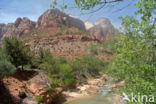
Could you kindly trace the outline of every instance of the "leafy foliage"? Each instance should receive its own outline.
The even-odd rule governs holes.
[[[75,74],[72,69],[72,67],[68,64],[61,64],[59,67],[60,72],[59,73],[59,77],[60,75],[65,85],[70,87],[71,86],[75,84],[76,82],[75,78]]]
[[[115,45],[115,58],[111,66],[112,70],[111,71],[112,73],[113,71],[115,76],[122,80],[125,80],[126,84],[125,88],[122,90],[127,93],[132,93],[132,92],[137,95],[138,93],[141,95],[156,95],[156,69],[155,58],[156,60],[155,54],[156,42],[154,38],[156,33],[155,32],[156,27],[155,20],[153,22],[152,17],[154,17],[155,16],[156,2],[155,0],[141,0],[135,5],[140,9],[135,13],[137,14],[141,14],[141,16],[140,20],[138,20],[133,17],[129,17],[121,18],[122,20],[122,24],[124,32],[117,38],[117,42]],[[141,103],[146,103],[145,101]],[[136,103],[132,102],[132,104]],[[152,103],[156,103],[156,100],[155,102]],[[150,104],[150,102],[147,103]]]
[[[43,49],[40,53],[40,58],[42,61],[40,66],[40,70],[41,69],[46,72],[47,72],[50,78],[50,82],[52,87],[54,88],[59,87],[59,86],[65,84],[63,85],[69,86],[69,87],[74,85],[76,82],[75,78],[75,74],[72,69],[72,68],[66,59],[61,57],[57,58],[53,58],[52,54],[48,51],[43,51]]]
[[[100,0],[74,0],[75,3],[77,7],[81,9],[82,10],[89,10],[99,5],[103,6],[102,7],[107,4],[111,4],[112,3],[113,4],[115,2],[119,2],[124,0],[104,0],[106,1]],[[56,7],[58,4],[57,0],[53,0],[50,5],[51,8],[56,8]],[[62,4],[61,9],[63,11],[68,8],[68,5],[64,4],[64,0],[63,2],[63,6]]]
[[[115,50],[114,51],[115,45],[114,47],[115,41],[107,41],[109,42],[100,43],[102,44],[96,43],[90,45],[90,50],[91,54],[96,55],[98,55],[100,53],[108,53],[113,54]],[[114,36],[114,38],[115,38],[115,37]]]
[[[102,44],[102,52],[104,52],[108,53],[113,54],[115,50],[114,47],[115,49],[114,43],[115,45],[115,41],[108,41],[110,42],[106,42]],[[114,36],[114,38],[115,38],[115,37]]]
[[[16,71],[16,70],[15,66],[10,63],[9,61],[5,60],[0,60],[0,78],[4,78],[2,77],[13,75]]]
[[[99,74],[98,72],[99,72],[100,70],[101,72],[104,67],[104,62],[97,58],[90,56],[83,56],[83,57],[74,61],[72,65],[74,71],[76,72],[77,76],[81,76],[79,77],[86,76],[86,77],[89,76],[95,76]]]
[[[13,75],[16,71],[16,69],[14,65],[8,61],[8,58],[2,47],[0,47],[0,81],[1,79],[2,78],[6,76]]]
[[[43,98],[40,96],[36,96],[35,99],[38,103],[39,104],[42,102]]]

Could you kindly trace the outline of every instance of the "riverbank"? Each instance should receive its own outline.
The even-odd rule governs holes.
[[[71,102],[83,100],[88,99],[92,99],[96,98],[98,93],[100,93],[100,91],[103,86],[107,86],[107,84],[106,84],[110,79],[110,77],[109,77],[105,74],[101,75],[100,77],[96,78],[92,78],[87,80],[86,83],[80,85],[76,85],[78,86],[74,89],[72,89],[65,91],[63,91],[62,94],[57,102],[57,104],[72,104]],[[111,104],[116,104],[115,102],[119,102],[121,98],[122,97],[118,94],[111,94],[113,95],[109,95],[111,96],[106,99],[111,102],[113,98],[113,101],[114,103]],[[107,89],[110,89],[111,92],[112,88],[116,88],[123,85],[120,85],[124,83],[123,82],[119,84],[112,84],[110,88]]]

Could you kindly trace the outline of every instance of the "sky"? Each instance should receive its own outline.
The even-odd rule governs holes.
[[[43,14],[46,10],[50,9],[50,2],[53,0],[0,0],[0,23],[5,23],[5,24],[9,23],[13,23],[18,17],[27,17],[32,20],[36,22],[39,17],[39,16]],[[71,7],[75,6],[74,0],[64,0],[64,2],[66,5],[67,3],[69,8],[66,11],[65,9],[65,13],[75,16],[75,17],[79,18],[85,22],[86,21],[90,21],[91,23],[95,23],[98,19],[104,17],[109,19],[115,27],[119,28],[121,24],[121,20],[118,18],[121,16],[134,16],[134,11],[138,10],[137,9],[134,4],[139,0],[124,0],[124,2],[114,4],[115,6],[110,5],[106,5],[104,8],[97,12],[90,14],[82,15],[80,10],[76,8],[71,8]],[[63,4],[62,0],[58,0],[58,8]],[[99,8],[97,7],[93,8],[95,9]],[[87,12],[89,12],[88,10]],[[120,10],[121,9],[123,10]]]

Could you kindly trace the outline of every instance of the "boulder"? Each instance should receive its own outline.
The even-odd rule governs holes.
[[[49,84],[47,75],[43,73],[41,73],[35,76],[35,77],[30,80],[29,79],[28,85],[27,87],[34,98],[37,96],[41,96],[43,98],[42,101],[43,103],[47,104],[51,103],[51,102],[56,100],[61,94],[63,90],[63,88],[57,88],[50,92],[48,92],[47,93],[46,88],[50,87]]]
[[[88,87],[87,89],[86,87],[86,92],[90,94],[96,94],[97,93],[97,89],[93,87]]]

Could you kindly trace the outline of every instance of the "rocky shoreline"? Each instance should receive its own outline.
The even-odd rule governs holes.
[[[75,100],[84,99],[92,98],[92,97],[96,96],[96,95],[100,90],[101,87],[106,85],[106,83],[110,78],[105,74],[103,74],[103,75],[97,78],[92,78],[87,80],[86,83],[82,84],[83,85],[79,85],[74,89],[70,89],[66,91],[63,91],[61,95],[56,103],[59,104],[67,104]],[[112,97],[113,100],[114,98],[114,103],[112,104],[118,104],[115,102],[119,102],[121,100],[121,96],[118,94],[114,94]],[[124,86],[124,81],[121,82],[116,84],[112,84],[112,88],[116,88]],[[124,104],[123,102],[122,104]]]

